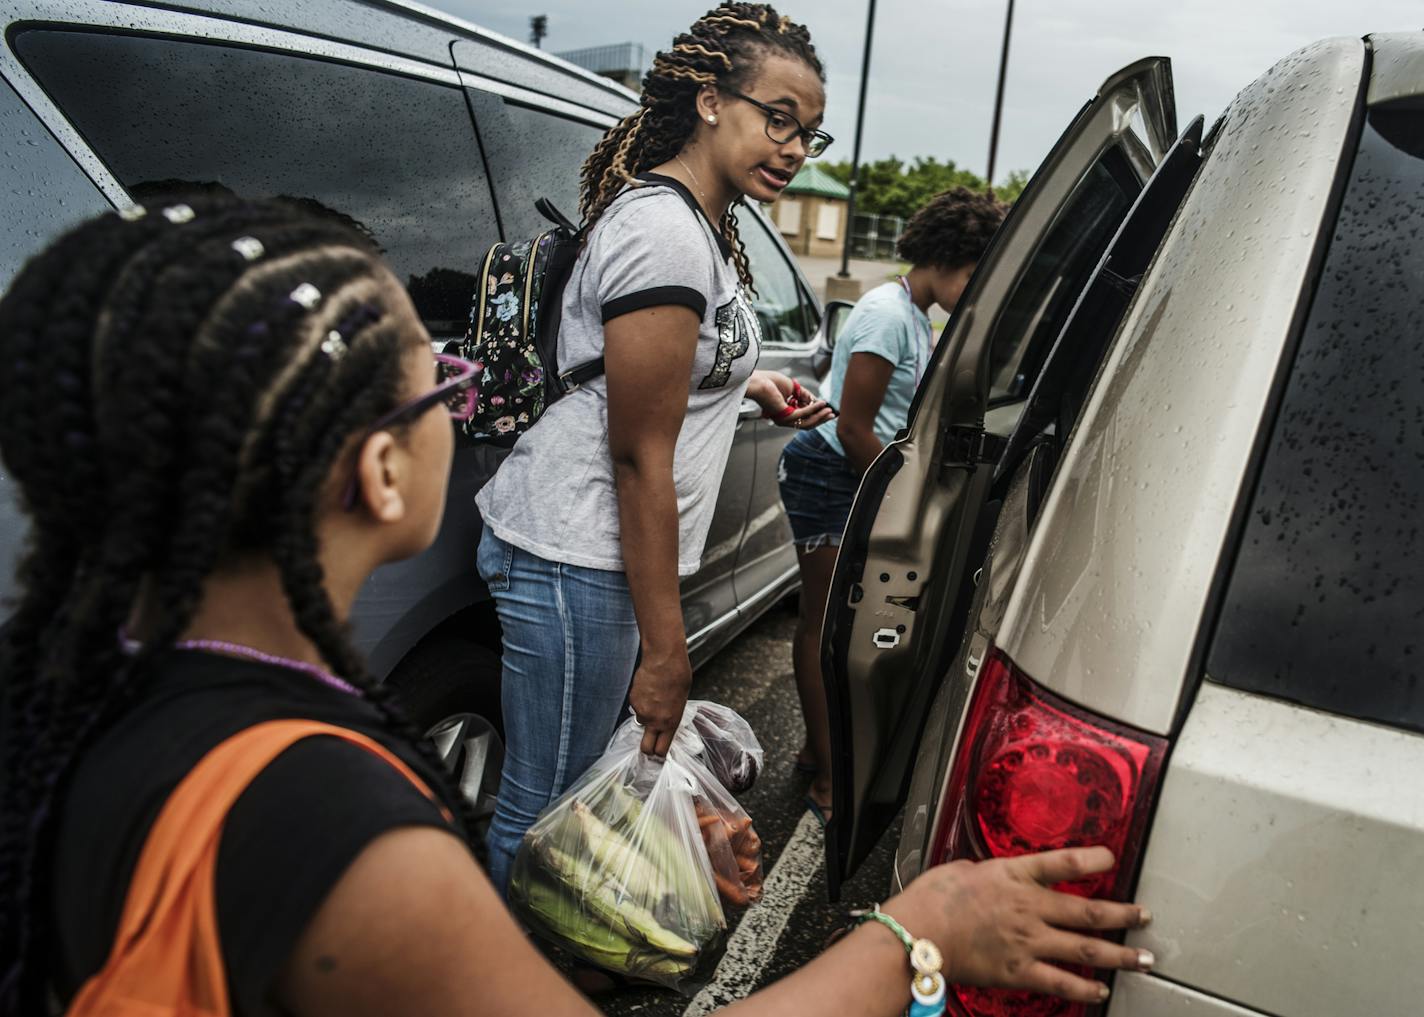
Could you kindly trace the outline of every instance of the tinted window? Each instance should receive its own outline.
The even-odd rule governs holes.
[[[1208,661],[1208,675],[1235,687],[1294,700],[1316,708],[1424,732],[1424,342],[1424,111],[1376,112],[1369,116],[1316,294],[1270,441]]]
[[[6,169],[5,187],[0,189],[0,291],[4,291],[26,259],[78,220],[110,208],[95,187],[10,87],[0,79],[0,156]],[[0,620],[10,613],[16,561],[29,525],[21,514],[12,480],[0,471],[0,599]]]
[[[568,219],[578,222],[581,166],[603,135],[604,129],[472,90],[471,96],[495,191],[506,239],[530,238],[550,225],[534,208],[535,200],[547,196]]]
[[[1141,187],[1117,150],[1113,149],[1086,174],[1050,228],[1001,314],[990,342],[991,400],[1026,396],[1049,345],[1057,335],[1116,230],[1125,217]]]
[[[447,334],[463,331],[479,257],[498,236],[480,155],[461,89],[372,70],[255,50],[129,35],[109,35],[35,30],[20,35],[15,48],[62,109],[134,197],[177,186],[228,190],[247,196],[283,195],[314,200],[355,220],[375,237],[398,276],[407,283],[432,332]]]
[[[6,186],[0,190],[0,291],[6,287],[25,260],[56,235],[85,217],[107,210],[110,206],[90,180],[38,120],[15,91],[0,78],[0,152],[6,168]]]
[[[744,209],[737,209],[739,235],[745,247],[756,291],[752,301],[761,323],[765,342],[799,344],[809,341],[817,325],[803,304],[802,292],[796,276],[779,246],[756,215]]]

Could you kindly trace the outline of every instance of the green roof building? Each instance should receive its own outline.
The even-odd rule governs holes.
[[[783,194],[811,195],[829,199],[849,200],[849,186],[837,179],[815,162],[807,162],[793,180],[784,190]]]
[[[849,188],[816,163],[807,162],[770,208],[770,215],[792,251],[797,254],[818,257],[840,257],[845,237]]]

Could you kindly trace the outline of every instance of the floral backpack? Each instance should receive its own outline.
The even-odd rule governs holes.
[[[465,433],[475,439],[508,448],[537,420],[552,402],[605,371],[602,357],[562,371],[557,362],[557,343],[564,290],[580,248],[584,234],[543,197],[535,206],[554,226],[530,240],[492,245],[484,259],[472,305],[469,328],[461,344],[461,355],[475,364],[480,381],[474,414],[464,425]]]

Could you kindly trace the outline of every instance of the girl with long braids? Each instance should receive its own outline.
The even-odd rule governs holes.
[[[593,762],[606,746],[626,699],[644,729],[643,752],[665,754],[687,701],[691,675],[678,582],[698,568],[744,395],[784,427],[813,428],[833,413],[784,375],[755,371],[761,336],[747,293],[753,286],[733,209],[744,200],[773,201],[807,159],[820,154],[831,139],[818,129],[824,112],[823,69],[806,30],[762,3],[722,3],[659,53],[643,84],[640,108],[608,131],[583,167],[581,209],[589,232],[564,294],[559,342],[560,363],[572,365],[604,357],[606,373],[555,403],[520,441],[476,500],[486,524],[477,564],[496,601],[504,639],[502,698],[507,743],[501,789],[489,836],[491,875],[502,890],[521,838],[540,812]]]
[[[0,301],[0,447],[33,524],[19,607],[4,635],[0,732],[5,778],[0,853],[0,1015],[32,1017],[80,1009],[101,977],[157,819],[187,778],[235,739],[280,718],[325,722],[382,747],[386,761],[330,733],[300,740],[263,767],[218,820],[210,883],[193,891],[211,915],[211,932],[156,940],[171,972],[209,977],[202,1013],[303,1016],[597,1014],[523,936],[469,850],[463,803],[346,640],[345,617],[358,588],[374,567],[425,548],[438,528],[454,440],[448,417],[468,412],[473,365],[432,358],[428,337],[403,289],[359,234],[281,203],[209,198],[103,215],[63,236],[29,262]],[[1139,968],[1148,962],[1135,951],[1069,930],[1132,928],[1148,917],[1135,905],[1085,901],[1046,888],[1111,866],[1110,852],[1097,848],[933,869],[884,907],[884,914],[940,947],[947,979],[1037,989],[1093,1002],[1107,989],[1046,961]],[[813,1011],[891,1017],[910,1000],[910,964],[889,929],[863,927],[798,973],[732,1008],[747,1015]],[[127,986],[141,995],[158,990],[152,979]]]

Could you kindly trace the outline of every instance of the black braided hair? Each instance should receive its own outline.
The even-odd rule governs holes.
[[[670,50],[659,53],[642,83],[640,108],[607,131],[582,167],[580,208],[587,226],[597,221],[620,191],[640,173],[675,158],[693,136],[697,124],[696,95],[707,84],[743,91],[760,69],[765,54],[776,53],[804,61],[824,84],[825,73],[806,28],[784,17],[768,4],[725,2],[696,21],[687,32],[676,37]],[[729,208],[719,227],[733,248],[738,277],[748,289],[754,288],[744,244],[739,235],[733,208]]]
[[[0,1014],[43,1012],[52,939],[49,886],[56,793],[82,748],[133,699],[148,659],[172,643],[192,619],[205,577],[228,556],[266,552],[278,565],[296,622],[332,669],[363,690],[393,731],[415,743],[436,773],[444,772],[434,750],[366,671],[325,591],[313,523],[334,465],[368,423],[400,402],[406,352],[427,337],[390,312],[399,287],[365,238],[342,223],[283,202],[194,195],[166,207],[157,200],[138,218],[107,214],[71,230],[26,264],[0,303],[0,446],[33,526],[20,572],[22,594],[0,650],[0,749],[7,778],[0,801],[0,974]],[[136,656],[123,653],[117,637],[141,596],[158,621]],[[447,782],[436,790],[474,832],[473,809]],[[292,297],[302,282],[314,286],[322,298],[313,308]],[[340,334],[347,353],[334,359],[321,346],[331,330]]]

